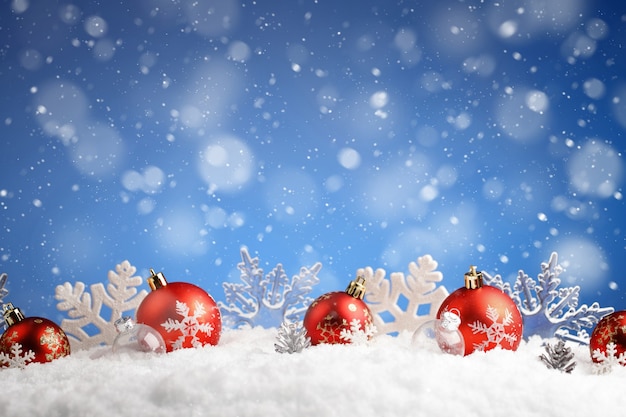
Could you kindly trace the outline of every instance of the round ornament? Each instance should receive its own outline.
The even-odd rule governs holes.
[[[493,286],[483,285],[482,273],[476,271],[475,266],[471,266],[469,272],[465,274],[465,286],[460,288],[453,292],[444,300],[437,313],[437,318],[441,320],[446,312],[457,312],[461,322],[458,328],[464,339],[464,356],[477,351],[487,351],[497,347],[515,351],[521,342],[523,329],[523,320],[520,312],[514,301],[504,292]]]
[[[414,333],[412,339],[412,345],[417,349],[435,352],[443,351],[443,352],[454,355],[465,355],[465,349],[464,338],[459,329],[461,322],[458,311],[454,311],[447,311],[442,314],[442,318],[428,321],[419,327]]]
[[[131,317],[125,316],[115,321],[115,326],[118,333],[112,345],[112,350],[114,353],[129,352],[165,353],[166,349],[165,343],[160,333],[150,326],[134,322]]]
[[[601,362],[600,358],[594,355],[594,351],[598,350],[606,357],[611,356],[620,357],[626,350],[626,311],[617,311],[603,317],[598,323],[592,332],[589,344],[593,362],[597,363]],[[615,351],[607,352],[607,346],[610,346]]]
[[[168,283],[162,272],[156,273],[151,269],[151,275],[147,280],[152,290],[143,300],[136,311],[136,319],[137,323],[145,324],[157,330],[165,341],[167,352],[183,348],[192,348],[218,344],[221,332],[221,316],[219,308],[213,298],[204,290],[194,284],[183,282],[176,282]]]
[[[371,313],[368,307],[362,299],[365,293],[364,278],[360,276],[351,282],[346,290],[327,293],[314,300],[307,310],[302,324],[306,330],[312,345],[324,344],[349,344],[351,339],[343,337],[341,333],[352,332],[357,319],[360,331],[367,333],[373,326]]]
[[[45,318],[37,317],[25,317],[21,310],[15,307],[10,302],[3,306],[3,315],[5,322],[8,327],[0,338],[0,351],[9,357],[14,353],[12,350],[15,344],[21,345],[21,351],[30,362],[46,363],[58,358],[66,356],[70,354],[70,344],[66,334],[57,324]]]

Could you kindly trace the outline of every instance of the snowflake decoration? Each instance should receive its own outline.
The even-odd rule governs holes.
[[[10,350],[10,355],[4,352],[0,352],[0,364],[6,365],[10,368],[19,368],[23,369],[27,365],[35,359],[35,354],[31,349],[26,352],[22,352],[22,345],[19,343],[12,343]]]
[[[274,345],[276,353],[298,353],[311,346],[310,336],[309,338],[307,335],[306,329],[298,326],[294,323],[284,321],[279,328],[277,336],[277,341]]]
[[[618,354],[616,345],[613,341],[606,345],[606,351],[604,352],[600,349],[596,349],[592,352],[592,356],[597,362],[593,364],[595,373],[602,374],[611,372],[614,366],[626,366],[626,351]]]
[[[68,312],[69,319],[63,319],[60,326],[66,333],[72,344],[72,348],[85,349],[105,344],[111,344],[117,335],[117,331],[114,324],[116,320],[122,317],[123,313],[136,309],[147,294],[146,290],[137,291],[136,287],[142,284],[143,280],[140,276],[134,276],[136,269],[128,261],[124,261],[116,266],[116,271],[108,271],[108,277],[109,283],[106,288],[102,283],[97,283],[90,286],[91,294],[85,291],[85,283],[78,281],[74,286],[68,282],[56,287],[56,293],[55,298],[60,301],[57,305],[58,310]],[[111,311],[109,320],[104,319],[101,315],[104,306],[108,307]],[[84,328],[94,327],[100,332],[91,336]]]
[[[349,329],[342,329],[339,336],[341,340],[348,342],[355,345],[363,345],[367,343],[374,335],[377,331],[376,326],[372,323],[368,323],[363,327],[360,320],[355,318],[351,320]]]
[[[161,326],[168,332],[178,331],[182,334],[172,344],[173,350],[181,349],[187,338],[191,338],[191,344],[195,349],[204,346],[196,334],[200,333],[204,333],[209,337],[215,328],[209,323],[200,323],[198,319],[202,317],[206,312],[203,304],[195,300],[193,314],[190,314],[190,309],[186,303],[176,300],[176,312],[184,318],[181,320],[175,320],[168,318]]]
[[[316,263],[310,268],[302,267],[299,274],[289,279],[280,263],[269,273],[265,276],[263,269],[259,267],[259,257],[251,258],[246,247],[240,250],[242,261],[238,265],[243,283],[222,283],[227,301],[218,303],[225,324],[231,327],[251,326],[277,327],[285,320],[293,322],[301,321],[313,298],[306,296],[312,291],[312,287],[320,281],[317,275],[321,269],[321,263]]]
[[[375,326],[380,330],[381,334],[397,333],[404,330],[413,331],[425,323],[436,318],[437,309],[449,294],[446,288],[436,284],[443,279],[441,272],[437,271],[437,262],[429,255],[425,255],[408,264],[409,274],[405,277],[403,272],[394,272],[390,274],[390,279],[385,279],[385,269],[378,269],[374,272],[371,267],[358,269],[357,276],[363,276],[367,282],[364,300],[366,301],[372,314]]]
[[[584,305],[578,306],[580,286],[558,288],[561,282],[559,276],[564,270],[558,263],[558,254],[553,251],[548,262],[541,264],[541,272],[538,276],[537,282],[520,270],[513,287],[508,283],[504,283],[500,275],[492,277],[483,271],[483,275],[485,283],[499,288],[510,296],[519,308],[524,320],[524,336],[527,340],[531,335],[538,335],[544,338],[550,338],[555,336],[563,340],[569,340],[585,344],[589,343],[589,336],[585,328],[591,328],[604,316],[614,311],[613,307],[601,308],[596,301],[590,306]]]
[[[8,279],[8,275],[6,273],[2,273],[1,275],[0,273],[0,307],[3,303],[3,300],[6,295],[8,295],[8,291],[5,287]],[[0,315],[0,327],[4,328],[5,323],[3,315]]]
[[[486,317],[492,322],[488,325],[478,320],[473,323],[469,324],[470,329],[472,330],[473,334],[485,334],[488,338],[479,344],[474,344],[474,349],[478,351],[484,351],[491,344],[501,347],[501,342],[507,342],[511,347],[518,337],[514,334],[505,332],[507,327],[514,323],[512,312],[505,308],[505,314],[501,323],[497,321],[500,319],[497,309],[488,305],[486,315]]]

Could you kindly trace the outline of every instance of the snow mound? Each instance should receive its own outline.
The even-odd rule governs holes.
[[[516,416],[542,415],[559,416],[612,414],[613,410],[626,409],[626,397],[620,393],[626,379],[626,367],[617,367],[607,374],[596,375],[587,346],[570,345],[577,365],[571,374],[547,368],[538,358],[544,351],[541,338],[522,343],[516,352],[497,350],[461,357],[411,348],[411,334],[402,333],[397,337],[381,335],[365,345],[318,345],[295,354],[279,354],[274,351],[277,329],[258,329],[226,330],[217,346],[180,350],[161,355],[136,353],[112,354],[109,348],[102,347],[79,351],[47,364],[31,363],[23,369],[13,368],[0,370],[2,381],[0,415],[6,417],[135,416],[274,416],[304,417],[335,416]]]

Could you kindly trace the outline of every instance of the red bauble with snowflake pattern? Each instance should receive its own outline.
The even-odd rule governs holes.
[[[599,359],[593,355],[594,351],[598,350],[605,355],[610,355],[607,352],[607,345],[613,343],[615,350],[612,354],[618,358],[626,351],[626,311],[617,311],[603,317],[598,323],[592,332],[589,346],[593,362],[600,363]],[[626,367],[626,362],[622,362]]]
[[[362,299],[365,293],[364,278],[359,276],[356,280],[351,282],[346,291],[339,291],[327,293],[314,300],[308,308],[303,321],[303,325],[312,345],[325,344],[343,344],[350,343],[350,340],[341,337],[342,331],[351,332],[351,322],[356,319],[360,324],[360,330],[366,332],[369,327],[373,326],[371,313],[368,307]]]
[[[9,326],[0,338],[0,351],[9,357],[13,355],[12,349],[14,345],[19,344],[25,360],[24,363],[31,362],[46,363],[58,358],[66,356],[70,354],[70,343],[66,334],[57,324],[48,319],[40,317],[25,317],[19,308],[14,307],[10,302],[3,306],[3,314],[5,323]]]
[[[213,298],[203,289],[193,284],[184,282],[176,282],[168,283],[162,272],[156,273],[151,269],[152,276],[147,280],[152,290],[143,300],[136,311],[136,322],[145,324],[157,330],[164,339],[167,352],[183,348],[195,348],[207,345],[217,345],[221,332],[221,316],[219,308]]]
[[[458,329],[463,336],[465,348],[465,355],[478,351],[487,351],[498,347],[509,350],[517,350],[522,339],[523,329],[523,318],[515,302],[504,292],[493,286],[483,285],[482,273],[476,271],[473,265],[465,276],[465,286],[458,289],[450,294],[442,303],[437,314],[438,319],[445,311],[452,311],[460,316],[461,323]]]

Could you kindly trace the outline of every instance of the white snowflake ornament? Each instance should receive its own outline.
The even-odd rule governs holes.
[[[348,343],[355,345],[363,345],[367,344],[370,340],[377,332],[376,326],[372,323],[366,323],[364,327],[361,325],[361,321],[355,318],[351,320],[349,329],[342,329],[340,333],[340,339]]]
[[[592,356],[594,360],[594,372],[598,374],[602,374],[611,372],[615,366],[626,366],[626,352],[618,353],[617,345],[613,342],[609,342],[606,346],[605,352],[598,348],[593,351]]]
[[[0,365],[2,365],[11,368],[19,368],[23,369],[27,365],[35,359],[36,355],[31,349],[23,353],[23,346],[19,343],[15,343],[11,345],[10,354],[0,352]]]
[[[474,345],[474,350],[479,351],[484,351],[490,344],[494,344],[501,347],[503,342],[507,342],[509,345],[513,345],[517,340],[517,336],[512,332],[507,332],[508,327],[512,325],[514,322],[512,313],[507,309],[505,309],[505,314],[501,321],[498,310],[489,305],[487,308],[486,317],[491,323],[484,323],[478,320],[468,325],[472,331],[473,334],[485,334],[487,338],[480,343]]]
[[[259,257],[251,258],[246,247],[240,250],[242,261],[238,265],[243,283],[223,283],[226,302],[218,302],[225,324],[233,327],[250,326],[277,327],[284,321],[297,322],[301,321],[313,299],[307,296],[319,281],[317,275],[323,266],[318,261],[310,268],[302,267],[299,274],[289,278],[280,263],[269,273],[265,276],[263,269],[259,267]]]
[[[406,277],[403,272],[392,272],[389,279],[385,278],[386,271],[380,268],[375,271],[370,267],[362,268],[357,270],[357,275],[365,278],[367,285],[364,301],[368,304],[374,320],[374,324],[381,334],[396,334],[402,331],[407,330],[412,332],[428,321],[436,319],[437,308],[449,294],[445,287],[436,285],[443,279],[442,273],[437,271],[438,263],[429,255],[424,255],[408,265],[409,273]]]
[[[88,349],[95,346],[112,344],[118,334],[114,323],[125,313],[136,309],[147,294],[146,290],[137,291],[136,287],[142,284],[143,278],[134,275],[137,269],[126,260],[120,264],[116,265],[115,271],[108,271],[108,279],[109,283],[106,287],[101,283],[97,283],[90,286],[91,293],[85,291],[85,283],[78,281],[73,285],[68,282],[56,287],[57,310],[66,311],[70,319],[63,319],[60,326],[67,333],[72,349]],[[106,305],[110,310],[110,315],[108,319],[101,317],[102,310]],[[90,334],[86,329],[92,327],[99,331],[95,334]]]
[[[547,263],[541,263],[541,272],[536,281],[520,270],[513,286],[503,281],[500,275],[491,276],[483,271],[484,283],[499,288],[510,296],[518,307],[524,320],[524,327],[523,336],[527,339],[535,334],[547,339],[555,337],[588,345],[590,337],[585,328],[592,328],[604,316],[615,311],[611,306],[603,308],[596,302],[589,306],[585,304],[578,306],[580,286],[559,288],[561,281],[559,276],[564,270],[558,263],[558,254],[553,251]]]
[[[179,320],[174,320],[170,318],[160,325],[169,333],[176,332],[180,333],[179,337],[172,343],[172,349],[176,350],[183,348],[187,340],[195,349],[203,346],[202,340],[198,337],[198,333],[204,333],[207,337],[212,335],[212,332],[215,330],[213,324],[199,321],[206,313],[205,309],[202,303],[195,301],[193,314],[187,304],[176,300],[176,312],[183,318]]]

